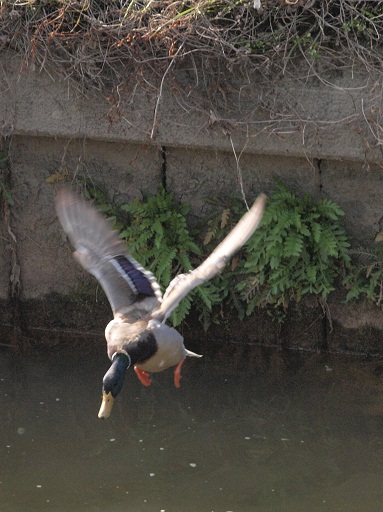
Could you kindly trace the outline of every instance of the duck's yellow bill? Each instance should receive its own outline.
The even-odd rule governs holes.
[[[107,393],[104,392],[102,398],[102,403],[98,414],[98,418],[102,418],[104,419],[108,418],[111,412],[113,406],[114,400],[113,396],[112,396],[111,392]]]

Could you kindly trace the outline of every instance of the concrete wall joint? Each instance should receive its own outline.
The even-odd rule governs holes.
[[[161,183],[164,189],[167,190],[167,150],[166,146],[161,146],[161,155],[162,159],[161,174]]]

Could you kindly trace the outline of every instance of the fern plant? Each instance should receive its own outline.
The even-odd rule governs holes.
[[[310,293],[318,296],[325,302],[329,293],[334,290],[335,280],[350,263],[349,249],[350,245],[340,219],[344,214],[338,205],[326,198],[315,203],[309,195],[299,198],[282,183],[278,183],[275,191],[270,198],[260,227],[251,238],[245,250],[246,258],[243,270],[246,275],[237,285],[237,289],[247,302],[247,314],[252,313],[257,306],[268,306],[285,311],[290,301],[299,302],[305,295]]]
[[[132,255],[145,267],[151,270],[156,277],[163,290],[177,274],[188,272],[200,263],[202,251],[195,241],[188,228],[186,218],[190,207],[186,204],[179,204],[174,201],[173,195],[161,189],[157,195],[147,197],[144,201],[136,200],[121,207],[128,216],[127,226],[121,231],[120,236],[125,239]],[[211,312],[212,305],[219,300],[213,284],[208,284],[198,287],[185,297],[171,316],[173,325],[179,325],[184,319],[188,313],[194,298],[198,297],[203,306],[201,310]]]
[[[349,271],[343,281],[343,283],[348,290],[346,297],[346,303],[354,299],[358,299],[363,296],[374,303],[379,307],[383,307],[383,246],[378,246],[369,250],[361,249],[351,251],[353,263]]]

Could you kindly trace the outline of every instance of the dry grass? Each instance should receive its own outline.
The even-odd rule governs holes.
[[[332,69],[341,72],[359,63],[369,72],[382,74],[383,2],[350,0],[262,0],[260,9],[255,8],[258,2],[219,0],[174,1],[138,0],[103,1],[99,0],[58,0],[54,1],[34,0],[2,0],[0,4],[0,48],[13,50],[21,55],[27,65],[40,69],[54,70],[74,82],[84,90],[97,89],[116,104],[121,96],[133,94],[136,87],[144,85],[157,93],[162,89],[165,78],[172,88],[186,97],[191,88],[200,91],[201,106],[206,111],[213,110],[218,102],[225,103],[233,85],[232,77],[249,82],[251,74],[255,72],[264,80],[276,79],[285,73],[293,74],[297,63],[307,62],[307,68],[317,74],[319,69]]]

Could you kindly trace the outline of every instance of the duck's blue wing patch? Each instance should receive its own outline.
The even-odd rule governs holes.
[[[158,296],[159,288],[157,283],[153,275],[142,267],[137,261],[124,255],[119,255],[111,257],[110,261],[119,273],[127,282],[135,294],[151,297],[152,296]]]

